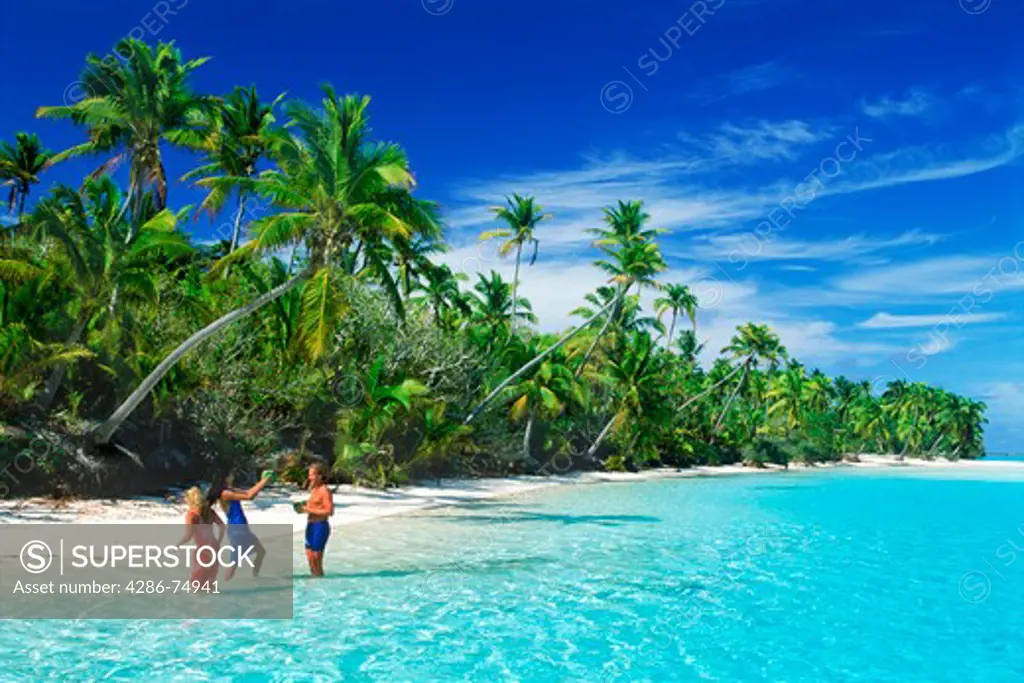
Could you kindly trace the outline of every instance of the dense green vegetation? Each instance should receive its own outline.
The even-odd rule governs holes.
[[[84,142],[58,154],[45,149],[35,136],[21,133],[0,149],[0,180],[10,193],[0,254],[0,412],[5,422],[88,436],[93,447],[117,440],[132,446],[132,436],[160,419],[182,425],[196,454],[253,461],[289,451],[291,468],[312,457],[331,456],[337,476],[381,485],[426,476],[537,471],[557,456],[567,466],[618,469],[745,461],[749,464],[829,461],[858,451],[971,458],[982,453],[983,404],[926,385],[895,382],[874,396],[868,383],[828,377],[792,359],[769,327],[743,324],[709,369],[698,363],[700,304],[684,283],[671,283],[652,222],[639,201],[614,201],[594,230],[595,262],[608,279],[572,312],[581,322],[561,335],[538,334],[530,302],[518,293],[545,231],[559,228],[531,197],[512,196],[495,212],[495,229],[482,235],[516,263],[512,283],[493,272],[471,279],[440,262],[446,248],[441,208],[415,194],[412,164],[399,145],[374,139],[369,123],[369,99],[324,88],[321,103],[262,99],[254,88],[240,88],[221,97],[193,92],[189,78],[206,60],[184,61],[175,46],[126,40],[113,53],[132,57],[119,61],[90,56],[83,78],[89,97],[71,105],[39,108],[38,116],[65,119],[82,131]],[[181,180],[205,191],[201,206],[173,208],[175,179],[168,179],[161,156],[169,145],[193,152],[196,167]],[[74,156],[97,156],[101,165],[79,186],[37,190],[48,168]],[[220,245],[197,245],[182,226],[203,215],[225,224]],[[642,291],[655,290],[656,311],[640,305]],[[128,166],[126,190],[112,179],[120,166]]]

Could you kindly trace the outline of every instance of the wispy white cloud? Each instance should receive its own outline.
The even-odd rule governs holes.
[[[679,138],[704,154],[707,167],[715,167],[725,164],[749,164],[772,160],[793,160],[804,153],[807,146],[833,137],[835,133],[833,126],[822,124],[813,125],[809,122],[800,120],[770,121],[762,119],[738,123],[724,123],[709,134],[702,137],[682,133]]]
[[[707,235],[703,242],[687,247],[689,254],[696,258],[705,258],[714,260],[725,259],[732,263],[739,261],[764,261],[768,260],[791,261],[843,261],[892,249],[934,244],[942,239],[941,235],[912,230],[892,237],[872,237],[862,234],[828,240],[804,240],[793,237],[772,236],[768,239],[756,236],[753,232]]]
[[[870,329],[892,329],[934,327],[943,323],[948,326],[951,321],[950,313],[925,315],[902,315],[879,312],[867,320],[857,323],[858,327]],[[961,313],[955,320],[957,326],[1000,321],[1006,318],[1006,313],[973,313],[965,314]]]
[[[987,256],[945,256],[857,271],[837,277],[832,283],[837,289],[855,293],[881,295],[896,299],[943,297],[949,299],[951,295],[970,296],[976,301],[988,302],[1002,290],[1024,289],[1024,273],[1010,245],[1007,253]]]
[[[1003,133],[973,144],[969,150],[959,153],[950,153],[947,149],[926,147],[901,148],[891,152],[863,154],[857,158],[834,184],[826,187],[819,195],[846,194],[893,187],[909,184],[953,179],[981,173],[1005,166],[1018,160],[1024,153],[1024,124],[1018,123]]]
[[[887,96],[875,101],[862,100],[860,104],[861,111],[866,115],[873,118],[882,119],[897,117],[920,117],[933,109],[939,100],[921,88],[911,88],[901,97],[893,97]]]
[[[745,67],[734,71],[721,74],[703,83],[695,93],[696,98],[710,102],[767,90],[791,81],[797,77],[797,73],[790,67],[777,61],[770,61]]]

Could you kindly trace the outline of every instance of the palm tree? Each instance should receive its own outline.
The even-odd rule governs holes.
[[[712,384],[708,386],[702,391],[690,397],[678,408],[678,412],[681,412],[694,403],[704,398],[716,389],[724,384],[741,372],[745,373],[749,370],[748,359],[744,359],[744,362],[738,363],[729,371],[723,371],[720,378]],[[762,327],[771,335],[770,329],[765,326],[759,326],[750,324],[736,328],[741,330],[752,325],[756,328]],[[727,362],[723,359],[716,360],[716,370],[720,363],[723,368],[727,366]],[[741,381],[734,392],[734,397],[743,384]],[[786,355],[784,347],[780,347],[782,356]],[[737,341],[737,336],[733,336],[733,343]],[[710,378],[715,373],[708,373]],[[699,348],[704,348],[702,343]]]
[[[900,417],[896,423],[896,435],[903,445],[898,456],[902,461],[907,453],[920,453],[925,435],[925,422],[919,419],[923,410],[918,401],[917,396],[904,402]]]
[[[584,300],[590,305],[585,305],[575,308],[568,315],[581,317],[587,319],[594,316],[596,311],[600,310],[615,300],[618,295],[616,287],[608,285],[599,285],[595,291],[584,294]]]
[[[420,434],[407,465],[420,464],[424,463],[440,475],[441,469],[452,462],[454,456],[466,453],[474,453],[477,449],[471,439],[473,429],[449,418],[446,414],[449,406],[443,401],[438,400],[430,403],[422,412],[422,421]]]
[[[555,417],[563,411],[565,403],[569,401],[582,402],[580,389],[562,354],[557,353],[547,357],[529,376],[505,388],[505,397],[510,403],[510,418],[516,422],[526,422],[523,445],[524,458],[528,461],[531,457],[531,441],[535,420],[539,417]],[[527,341],[515,337],[507,353],[515,363],[521,363],[539,355],[539,342],[536,336]]]
[[[283,355],[293,348],[297,334],[301,309],[302,287],[297,287],[268,304],[265,324],[269,335],[278,351]],[[250,286],[261,295],[265,294],[288,281],[290,274],[286,264],[276,257],[272,257],[269,263],[242,263],[238,269],[241,275]]]
[[[426,277],[434,266],[429,257],[434,254],[438,254],[447,252],[447,247],[438,237],[432,236],[418,235],[411,240],[399,237],[394,238],[393,263],[397,271],[397,276],[402,292],[404,300],[408,301],[415,289],[419,288],[422,278]]]
[[[606,227],[593,228],[588,230],[591,234],[595,234],[598,238],[595,244],[599,246],[623,246],[636,241],[648,241],[655,240],[662,230],[645,227],[650,219],[650,215],[643,211],[643,201],[619,201],[616,207],[608,207],[604,209],[604,220]]]
[[[129,188],[122,212],[132,201],[138,213],[146,187],[153,187],[157,211],[165,208],[167,203],[167,179],[161,151],[161,143],[190,148],[198,148],[208,136],[204,133],[216,105],[214,98],[195,94],[188,83],[192,73],[207,62],[208,57],[183,62],[180,51],[171,43],[159,43],[153,47],[135,38],[123,38],[113,50],[124,59],[105,59],[93,54],[88,55],[81,80],[89,97],[70,105],[39,107],[36,117],[68,119],[86,129],[88,141],[55,155],[53,162],[84,155],[112,154],[93,175],[112,171],[125,161],[129,163]]]
[[[830,408],[835,391],[831,379],[818,369],[815,369],[808,379],[805,400],[808,409],[818,413],[826,413]]]
[[[425,267],[425,282],[416,283],[415,290],[423,293],[412,298],[412,302],[427,305],[433,313],[434,320],[438,327],[449,330],[453,329],[453,317],[456,312],[466,315],[470,314],[472,310],[470,304],[459,288],[459,282],[466,279],[465,273],[454,273],[449,266],[445,264],[435,265],[427,263]]]
[[[863,393],[850,408],[850,415],[854,432],[859,437],[876,448],[878,453],[886,453],[891,436],[890,422],[884,410],[880,401],[869,393]]]
[[[326,353],[344,304],[338,290],[339,278],[346,273],[337,266],[353,251],[395,236],[409,237],[428,228],[434,232],[433,215],[410,196],[414,181],[405,152],[395,144],[369,141],[366,111],[370,99],[353,96],[339,97],[330,86],[324,86],[323,109],[318,111],[303,103],[289,103],[285,108],[292,120],[291,131],[276,136],[271,153],[279,168],[263,172],[255,178],[216,176],[196,183],[211,190],[219,186],[255,193],[273,200],[281,211],[253,222],[254,239],[219,261],[217,269],[253,256],[271,253],[301,242],[308,256],[305,269],[246,305],[227,314],[192,335],[167,356],[97,431],[97,438],[104,443],[178,360],[206,339],[305,282],[298,331],[300,347],[307,357],[316,361]],[[371,248],[367,257],[386,290],[401,302],[387,266]]]
[[[38,373],[85,358],[90,358],[94,354],[79,346],[69,348],[65,344],[43,342],[33,337],[26,324],[19,322],[11,322],[0,326],[0,398],[8,396],[21,400],[31,397],[38,385]]]
[[[28,351],[37,343],[48,343],[53,337],[52,328],[55,318],[62,321],[65,306],[69,293],[66,283],[68,269],[64,263],[56,263],[54,258],[46,259],[46,245],[41,243],[29,232],[24,229],[14,234],[12,240],[0,242],[0,328],[20,326],[24,332],[13,333],[9,340],[10,348]],[[16,352],[11,358],[15,364],[19,356]]]
[[[651,217],[643,209],[643,203],[639,201],[619,201],[617,207],[604,209],[604,219],[607,227],[590,229],[590,232],[599,236],[595,245],[611,259],[596,261],[597,266],[611,273],[616,284],[617,302],[585,354],[577,370],[577,376],[582,373],[594,352],[613,322],[619,319],[621,311],[618,301],[628,295],[631,284],[627,285],[620,277],[623,254],[645,249],[646,244],[655,244],[656,237],[661,231],[644,227]],[[658,287],[652,276],[638,282],[638,291],[645,286]],[[667,267],[662,260],[657,272],[664,271]]]
[[[24,213],[25,203],[33,185],[39,183],[39,174],[51,165],[55,156],[53,152],[43,147],[37,135],[20,132],[15,135],[15,145],[0,141],[0,186],[9,186],[8,203],[8,214],[13,214],[16,204],[18,208],[19,221]]]
[[[91,325],[120,327],[119,310],[114,307],[112,294],[119,290],[124,298],[151,301],[156,291],[156,263],[193,253],[186,236],[176,230],[178,216],[165,209],[156,214],[134,231],[119,209],[122,193],[107,175],[86,181],[81,194],[65,186],[58,186],[50,196],[39,203],[29,220],[30,229],[53,241],[56,250],[50,252],[50,258],[66,261],[72,274],[68,287],[72,293],[72,308],[78,308],[65,347],[71,349],[78,345],[86,329]],[[62,362],[53,369],[39,402],[44,410],[49,409],[64,378],[66,366]]]
[[[598,262],[612,276],[609,281],[620,287],[622,294],[635,284],[639,283],[653,285],[655,275],[666,268],[663,257],[656,242],[643,240],[635,242],[619,250],[614,253],[614,262]],[[467,425],[480,414],[505,388],[557,350],[603,315],[610,314],[621,299],[621,293],[590,318],[566,333],[549,348],[527,363],[503,381],[470,412],[465,421]]]
[[[200,148],[205,152],[204,164],[182,176],[184,181],[222,176],[250,179],[256,174],[258,165],[268,151],[275,121],[274,110],[285,95],[279,95],[270,105],[261,101],[254,86],[247,89],[239,87],[232,91],[216,111],[209,131]],[[222,183],[210,190],[199,209],[205,211],[212,217],[221,212],[231,193],[230,183]],[[228,253],[238,248],[247,196],[245,190],[237,188],[237,205]]]
[[[645,408],[649,394],[664,380],[663,374],[653,362],[656,344],[647,332],[635,332],[619,340],[614,353],[607,363],[605,371],[606,381],[610,383],[618,395],[615,411],[587,452],[587,456],[592,458],[616,425],[635,424],[638,435],[642,430]]]
[[[698,299],[689,289],[686,285],[670,284],[664,287],[664,296],[655,300],[655,309],[660,319],[664,313],[671,312],[672,318],[666,342],[667,346],[671,344],[676,321],[680,312],[685,312],[691,323],[694,333],[696,329],[696,309],[698,305]]]
[[[413,379],[399,378],[393,384],[383,374],[384,358],[378,357],[368,371],[358,376],[359,383],[365,390],[360,393],[358,403],[344,408],[337,422],[337,438],[335,444],[336,459],[335,466],[343,466],[353,470],[367,469],[375,476],[377,484],[385,488],[391,480],[394,467],[393,447],[384,441],[388,431],[393,427],[401,414],[409,414],[413,409],[413,402],[428,394],[428,387]]]
[[[479,280],[474,287],[474,294],[471,302],[474,312],[474,319],[494,331],[513,331],[517,319],[535,324],[538,318],[533,314],[530,301],[522,297],[518,302],[522,310],[517,311],[515,303],[510,294],[511,288],[496,271],[492,270],[489,278],[479,273]]]
[[[768,408],[768,415],[782,414],[786,428],[791,431],[799,427],[801,423],[809,388],[803,365],[795,363],[773,378],[766,396],[771,402]]]
[[[970,457],[979,455],[984,451],[982,439],[983,433],[983,425],[989,422],[983,415],[987,407],[985,403],[955,396],[955,400],[945,416],[951,426],[952,438],[956,446],[951,455],[955,459],[963,450]]]
[[[920,396],[914,389],[914,385],[903,380],[896,380],[888,384],[880,399],[881,409],[893,427],[889,434],[894,435],[899,442],[900,451],[897,458],[902,461],[909,449],[917,445],[922,436],[917,421],[925,410],[920,400]]]
[[[841,422],[845,422],[849,411],[854,402],[861,393],[861,387],[844,376],[837,376],[834,381],[834,390],[837,414]]]
[[[640,295],[624,295],[619,300],[617,319],[619,328],[625,331],[636,331],[643,330],[654,331],[664,335],[664,327],[656,317],[642,316],[641,312]],[[580,306],[570,311],[570,315],[586,319],[594,316],[596,312],[619,297],[618,287],[607,285],[601,285],[593,292],[588,293],[583,297],[589,305]]]
[[[517,319],[516,312],[518,298],[517,293],[520,280],[520,266],[523,247],[532,243],[534,249],[529,265],[533,265],[537,257],[539,242],[534,236],[534,231],[540,222],[549,217],[535,201],[534,197],[523,197],[514,193],[511,198],[506,197],[506,206],[492,209],[498,219],[506,223],[508,227],[486,232],[481,235],[482,240],[501,238],[505,240],[499,248],[499,253],[504,257],[515,248],[516,258],[514,276],[512,284],[512,329],[514,332]]]
[[[695,364],[700,353],[703,351],[705,344],[699,340],[696,334],[693,330],[682,330],[676,341],[676,346],[683,362],[691,366]]]
[[[776,369],[779,363],[787,354],[786,349],[780,344],[778,336],[766,325],[747,323],[737,328],[737,333],[722,352],[740,361],[736,368],[742,368],[742,374],[734,390],[726,402],[713,428],[713,434],[719,430],[723,421],[738,393],[744,385],[747,375],[751,368],[757,368],[763,360],[771,371]]]

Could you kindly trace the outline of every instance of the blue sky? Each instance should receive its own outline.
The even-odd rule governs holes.
[[[710,0],[694,3],[551,0],[380,0],[371,4],[294,0],[286,5],[232,0],[75,3],[59,1],[6,6],[0,30],[0,136],[34,129],[52,149],[79,142],[81,134],[67,123],[35,121],[34,108],[73,96],[86,51],[104,54],[125,34],[176,41],[188,57],[213,56],[196,78],[197,88],[221,94],[236,84],[256,84],[262,94],[316,99],[318,83],[330,81],[343,91],[369,93],[376,136],[401,142],[410,152],[423,195],[443,203],[454,251],[445,258],[464,271],[512,268],[475,242],[479,231],[491,226],[487,209],[512,191],[534,194],[555,217],[540,228],[541,256],[524,274],[524,287],[547,330],[560,328],[585,292],[601,283],[585,231],[600,220],[601,207],[620,199],[644,199],[663,237],[672,270],[665,279],[692,284],[703,300],[699,333],[716,352],[741,321],[769,322],[804,363],[880,384],[895,378],[934,383],[990,403],[989,449],[1019,450],[1024,393],[1022,345],[1024,90],[1020,36],[1024,6],[1010,0],[833,0]],[[93,166],[82,160],[54,170],[45,180],[73,182]],[[171,188],[172,206],[197,201],[198,194],[178,183]],[[176,178],[191,167],[187,155],[170,154],[168,168]],[[190,228],[199,239],[210,239],[217,227],[203,220]]]

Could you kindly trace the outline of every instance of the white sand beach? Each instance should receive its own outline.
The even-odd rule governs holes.
[[[759,469],[733,465],[712,467],[708,466],[679,470],[672,468],[647,470],[637,473],[599,472],[576,473],[559,476],[526,476],[499,478],[443,480],[437,484],[424,484],[385,491],[341,485],[334,495],[336,507],[334,523],[344,525],[428,509],[504,497],[520,497],[548,487],[638,481],[654,479],[783,474],[788,471],[778,465]],[[0,501],[0,523],[87,523],[91,524],[154,523],[172,523],[181,520],[185,510],[179,492],[171,492],[165,497],[137,497],[119,500],[91,499],[60,501],[41,497]],[[1024,479],[1024,462],[973,460],[956,461],[907,459],[901,462],[894,456],[859,455],[859,462],[845,462],[811,467],[795,465],[788,468],[790,473],[841,468],[866,469],[893,468],[911,468],[922,474],[966,478]],[[248,518],[252,524],[290,524],[297,532],[304,527],[305,517],[292,511],[292,503],[305,498],[305,492],[293,486],[273,486],[267,488],[255,501],[247,505]]]

